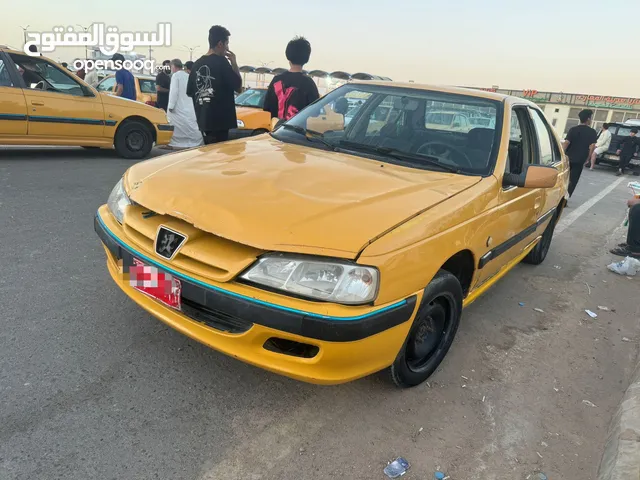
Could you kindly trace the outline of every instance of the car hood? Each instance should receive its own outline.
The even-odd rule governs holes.
[[[130,168],[125,177],[125,185],[132,200],[156,213],[174,216],[210,233],[260,249],[319,254],[353,258],[372,240],[418,214],[478,183],[481,178],[401,167],[361,157],[279,142],[270,137],[253,138],[199,148],[142,162]]]

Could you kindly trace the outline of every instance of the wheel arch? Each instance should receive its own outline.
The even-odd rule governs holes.
[[[475,258],[473,254],[470,250],[466,249],[458,252],[449,258],[440,268],[443,270],[447,271],[456,277],[462,286],[463,294],[466,297],[470,290],[476,269],[475,266]]]

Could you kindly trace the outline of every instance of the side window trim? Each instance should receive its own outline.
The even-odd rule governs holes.
[[[0,52],[0,60],[2,60],[5,68],[13,85],[5,88],[16,88],[20,89],[24,88],[24,83],[22,78],[18,71],[16,64],[13,61],[11,57],[4,52]]]
[[[538,147],[534,147],[532,144],[536,143],[535,127],[528,111],[528,107],[524,105],[514,105],[511,109],[511,116],[516,119],[521,132],[522,152],[523,157],[522,162],[523,168],[528,165],[536,164],[534,163],[529,163],[529,159],[534,158],[538,152]],[[519,188],[516,186],[503,187],[501,189],[504,193]],[[507,167],[509,163],[509,158],[507,158]]]
[[[537,115],[540,120],[544,125],[547,131],[551,145],[553,160],[549,166],[559,166],[562,162],[562,154],[555,135],[545,116],[539,111],[530,107],[529,108],[531,116]],[[538,138],[538,142],[540,141]]]

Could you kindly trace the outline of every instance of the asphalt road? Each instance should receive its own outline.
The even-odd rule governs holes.
[[[523,479],[539,469],[553,479],[590,479],[595,475],[609,422],[621,398],[638,355],[639,324],[638,277],[627,279],[605,270],[612,257],[606,249],[622,239],[626,180],[598,200],[598,195],[616,180],[612,170],[585,171],[545,263],[538,267],[521,265],[466,311],[450,354],[428,384],[409,390],[396,390],[382,373],[346,385],[330,387],[308,385],[267,373],[208,349],[166,327],[135,305],[113,285],[105,267],[104,253],[93,231],[93,213],[131,162],[115,158],[111,152],[90,152],[80,149],[0,149],[0,479],[245,479],[383,479],[382,469],[393,457],[405,456],[413,466],[405,479],[430,479],[438,466],[454,479]],[[585,308],[599,313],[595,320],[586,315]],[[616,312],[598,311],[599,304]]]

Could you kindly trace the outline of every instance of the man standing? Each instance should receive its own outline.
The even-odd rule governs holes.
[[[169,74],[171,62],[168,60],[164,60],[160,71],[156,77],[156,87],[157,95],[156,106],[166,111],[168,106],[170,86],[171,79]]]
[[[286,120],[290,119],[301,110],[319,98],[317,86],[312,79],[303,73],[303,67],[309,60],[311,52],[310,43],[303,37],[296,37],[288,43],[285,53],[290,65],[290,71],[274,77],[268,88],[263,109],[271,113],[271,117]]]
[[[183,69],[183,63],[178,59],[171,60],[171,71],[172,71],[169,95],[167,116],[169,121],[174,127],[174,131],[169,146],[175,148],[189,148],[198,146],[203,144],[203,138],[198,126],[192,100],[186,94],[187,85],[189,76]]]
[[[137,97],[135,84],[135,80],[131,72],[124,68],[123,63],[125,60],[122,54],[117,53],[113,55],[112,60],[116,69],[115,79],[117,85],[115,95],[135,101]]]
[[[597,139],[597,135],[594,129],[590,126],[592,121],[593,111],[586,108],[579,113],[580,124],[570,129],[564,142],[563,147],[569,159],[570,167],[570,179],[568,189],[569,196],[572,196],[580,177],[585,163],[592,155]]]
[[[184,69],[187,74],[190,74],[192,70],[194,63],[193,61],[186,61],[184,65]]]
[[[237,63],[235,54],[228,49],[230,32],[226,28],[216,25],[209,30],[209,51],[194,63],[189,79],[187,90],[187,95],[194,98],[196,112],[199,128],[203,132],[205,144],[217,143],[228,140],[229,130],[237,127],[234,91],[240,92],[242,85],[242,80]]]
[[[602,126],[602,129],[597,139],[596,145],[594,150],[589,160],[585,163],[584,167],[590,167],[590,170],[593,170],[596,160],[598,156],[604,153],[609,149],[611,141],[612,135],[609,130],[609,124],[605,122]]]
[[[620,158],[619,169],[616,175],[619,176],[623,174],[625,169],[628,165],[633,157],[637,155],[636,151],[640,144],[640,140],[637,136],[638,130],[637,128],[632,128],[629,136],[625,138],[620,142],[619,149],[616,151]]]
[[[627,203],[629,209],[628,231],[626,243],[622,244],[610,251],[614,254],[625,257],[627,256],[640,259],[640,198],[632,198]]]

